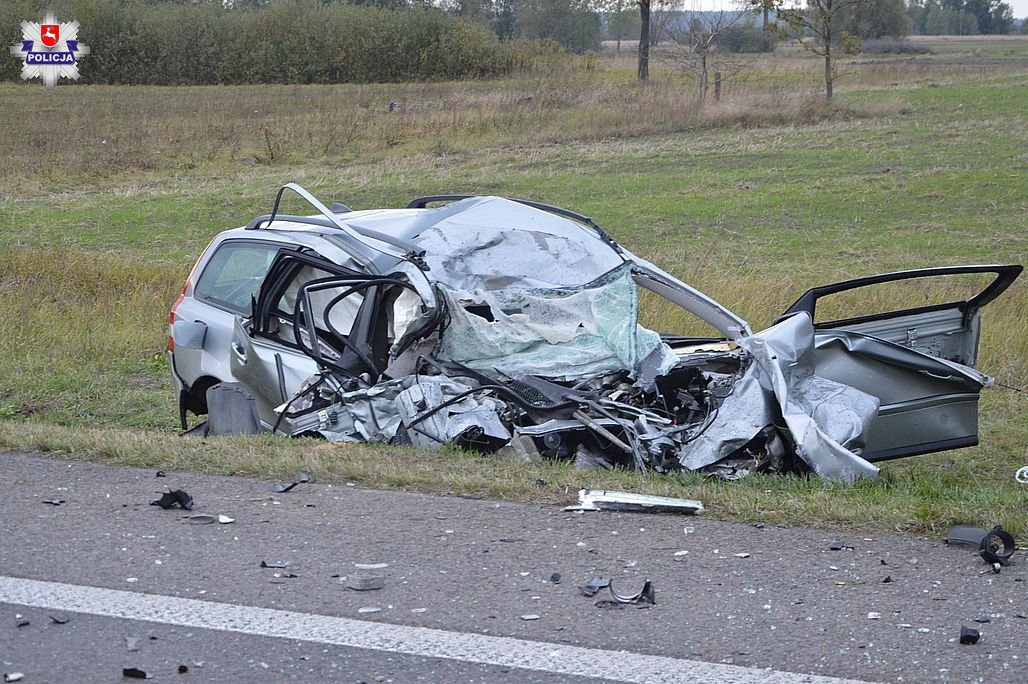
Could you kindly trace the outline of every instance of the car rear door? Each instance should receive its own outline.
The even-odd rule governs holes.
[[[1008,288],[1022,271],[1022,267],[989,265],[919,269],[845,281],[808,290],[780,318],[805,312],[815,324],[816,374],[852,386],[879,398],[881,406],[862,456],[872,462],[978,444],[978,394],[991,380],[975,370],[981,327],[981,309]]]

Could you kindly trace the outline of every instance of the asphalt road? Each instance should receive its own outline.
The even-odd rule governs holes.
[[[729,524],[697,517],[612,513],[572,513],[549,507],[366,490],[358,487],[302,484],[289,493],[273,494],[269,482],[171,472],[159,479],[153,471],[56,460],[0,451],[0,673],[24,672],[23,682],[122,681],[122,668],[138,667],[157,681],[524,682],[625,681],[817,681],[818,676],[873,681],[1028,682],[1028,559],[1020,549],[1013,565],[994,575],[974,551],[927,539]],[[633,593],[651,578],[657,604],[648,608],[595,606],[608,590],[588,599],[577,588],[595,576],[610,577],[619,593]],[[182,488],[194,497],[193,512],[148,505],[162,490]],[[191,524],[189,514],[230,515],[232,524]],[[961,625],[981,630],[978,644],[959,644]],[[359,578],[384,587],[361,592],[347,587]]]

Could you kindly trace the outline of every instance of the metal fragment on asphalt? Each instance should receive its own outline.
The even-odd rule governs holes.
[[[626,492],[603,490],[587,490],[583,489],[579,491],[579,505],[566,507],[565,511],[612,511],[649,513],[670,512],[690,514],[701,514],[704,509],[701,502],[694,500],[638,494]]]

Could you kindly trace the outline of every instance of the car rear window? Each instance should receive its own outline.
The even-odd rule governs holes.
[[[253,297],[264,278],[280,246],[273,244],[262,244],[253,242],[227,241],[219,247],[204,269],[194,289],[194,296],[198,299],[245,314],[250,314]]]

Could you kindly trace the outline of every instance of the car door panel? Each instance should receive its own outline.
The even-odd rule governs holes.
[[[1021,274],[1021,266],[963,266],[900,272],[847,281],[809,290],[780,318],[806,311],[815,323],[815,363],[817,375],[852,386],[879,398],[880,408],[867,441],[864,459],[877,461],[973,445],[978,441],[978,393],[992,381],[975,370],[981,326],[981,308],[1005,290]],[[884,283],[896,283],[940,276],[961,276],[979,273],[992,280],[977,293],[962,300],[823,321],[815,317],[819,301],[840,293],[851,293],[859,302],[859,289]],[[926,287],[937,281],[927,280],[919,286]]]

